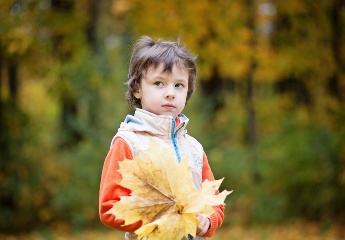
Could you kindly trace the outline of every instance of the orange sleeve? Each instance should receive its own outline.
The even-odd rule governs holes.
[[[113,206],[116,201],[119,201],[121,196],[127,196],[132,192],[128,189],[123,187],[118,184],[122,178],[121,174],[117,171],[119,168],[119,162],[126,158],[129,159],[133,159],[132,153],[129,147],[125,141],[121,138],[116,138],[111,148],[108,153],[104,162],[101,178],[99,196],[99,213],[102,223],[111,228],[123,231],[133,232],[141,226],[142,222],[143,221],[139,221],[130,225],[122,226],[124,224],[124,220],[120,219],[115,219],[115,216],[107,213]]]
[[[210,217],[210,227],[206,234],[205,233],[205,237],[212,237],[214,234],[217,228],[218,228],[222,225],[224,218],[224,205],[220,205],[218,206],[214,206],[215,211]],[[210,167],[206,154],[204,152],[203,159],[202,179],[202,181],[206,180],[215,180],[214,176]],[[217,190],[216,194],[220,193]]]

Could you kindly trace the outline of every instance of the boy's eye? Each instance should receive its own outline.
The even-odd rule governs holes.
[[[159,86],[163,86],[163,83],[161,82],[155,82],[154,85]]]
[[[178,88],[183,88],[185,86],[183,85],[185,84],[179,83],[174,86]]]

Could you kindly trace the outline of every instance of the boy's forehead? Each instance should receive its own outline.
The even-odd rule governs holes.
[[[189,72],[188,69],[178,64],[173,64],[171,67],[171,69],[166,68],[163,62],[157,66],[152,65],[149,67],[147,69],[144,73],[144,77],[148,77],[149,74],[149,78],[157,76],[155,77],[157,77],[161,75],[162,74],[171,74],[174,70],[174,73],[179,75],[182,79],[183,78],[187,77],[188,80],[189,76]]]

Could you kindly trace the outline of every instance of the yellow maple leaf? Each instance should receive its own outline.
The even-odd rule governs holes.
[[[114,203],[113,207],[107,212],[112,214],[118,219],[124,219],[126,226],[142,219],[142,226],[135,231],[139,239],[145,237],[145,239],[181,239],[189,234],[195,237],[198,221],[195,214],[201,213],[209,217],[214,211],[213,206],[224,204],[225,197],[232,192],[225,190],[216,196],[214,191],[218,190],[223,179],[214,181],[205,180],[202,184],[202,188],[199,192],[193,186],[191,173],[187,158],[182,159],[180,163],[176,162],[170,149],[164,148],[158,143],[152,141],[146,154],[131,160],[126,159],[118,163],[120,167],[119,171],[122,175],[122,179],[120,185],[133,191],[130,196],[122,196],[120,201]]]

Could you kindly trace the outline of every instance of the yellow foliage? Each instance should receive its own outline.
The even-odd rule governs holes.
[[[21,55],[25,53],[30,45],[32,41],[32,37],[30,35],[30,29],[22,27],[23,28],[16,28],[11,31],[7,32],[2,38],[2,42],[3,40],[5,47],[6,45],[6,51],[8,55]]]
[[[179,164],[175,161],[169,149],[162,148],[158,143],[152,141],[146,154],[131,160],[126,159],[120,163],[120,172],[123,178],[120,183],[122,186],[132,190],[131,196],[122,196],[120,201],[116,202],[113,207],[108,213],[115,215],[118,219],[124,219],[126,225],[142,220],[142,225],[135,233],[139,235],[139,239],[146,236],[150,239],[179,239],[190,234],[195,236],[198,223],[195,215],[199,213],[209,216],[214,212],[212,206],[224,204],[225,197],[232,192],[225,190],[216,196],[214,191],[218,190],[222,180],[212,181],[204,181],[200,193],[193,187],[191,174],[187,158],[182,159]]]

